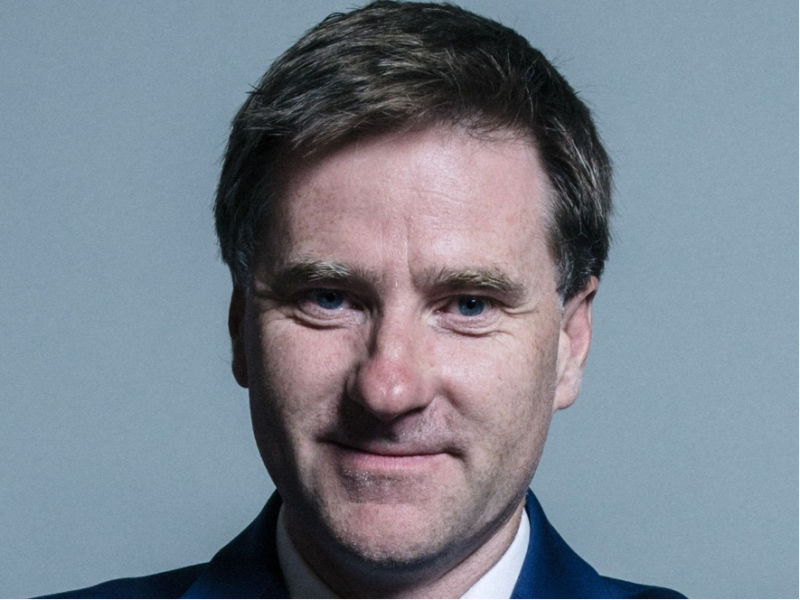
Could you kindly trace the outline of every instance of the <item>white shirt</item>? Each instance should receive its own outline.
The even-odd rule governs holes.
[[[518,529],[513,541],[498,562],[460,598],[473,599],[510,598],[514,587],[521,571],[529,543],[530,533],[530,524],[527,512],[523,511]],[[279,563],[291,598],[314,598],[339,599],[337,595],[323,583],[301,556],[288,535],[283,509],[281,509],[278,520],[276,539]]]

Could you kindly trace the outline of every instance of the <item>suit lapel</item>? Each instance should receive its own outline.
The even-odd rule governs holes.
[[[258,517],[237,537],[217,553],[182,598],[288,598],[288,592],[280,570],[277,554],[276,537],[276,529],[281,500],[277,493],[274,493]]]
[[[609,596],[602,579],[592,567],[572,551],[548,521],[538,501],[529,489],[526,501],[526,509],[530,519],[531,531],[529,546],[520,576],[512,594],[512,598],[604,598]]]

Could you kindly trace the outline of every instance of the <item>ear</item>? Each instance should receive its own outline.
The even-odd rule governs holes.
[[[228,319],[228,326],[232,344],[232,370],[237,383],[244,388],[248,388],[248,377],[247,364],[244,339],[244,321],[246,305],[246,295],[244,289],[239,286],[234,286],[231,298]]]
[[[579,292],[569,300],[564,308],[561,323],[558,349],[556,390],[552,412],[569,407],[575,400],[579,393],[585,365],[591,344],[592,330],[592,303],[598,287],[598,281],[597,277],[591,277],[584,289]]]

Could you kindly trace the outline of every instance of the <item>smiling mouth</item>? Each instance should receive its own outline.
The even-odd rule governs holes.
[[[382,473],[398,475],[404,473],[420,473],[434,469],[444,460],[448,457],[448,453],[441,451],[433,451],[410,448],[379,448],[357,447],[335,442],[331,444],[337,463],[348,472]]]

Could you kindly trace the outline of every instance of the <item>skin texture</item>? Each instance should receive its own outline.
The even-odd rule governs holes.
[[[456,129],[433,128],[363,139],[293,168],[286,176],[281,201],[256,265],[251,291],[234,290],[229,321],[234,351],[233,370],[238,382],[249,389],[254,431],[262,458],[284,500],[289,533],[304,558],[330,587],[344,596],[459,597],[496,562],[511,543],[520,518],[524,496],[541,455],[552,414],[575,401],[591,339],[591,304],[597,280],[563,306],[556,290],[556,269],[546,243],[547,185],[533,145],[509,135],[487,142]]]

